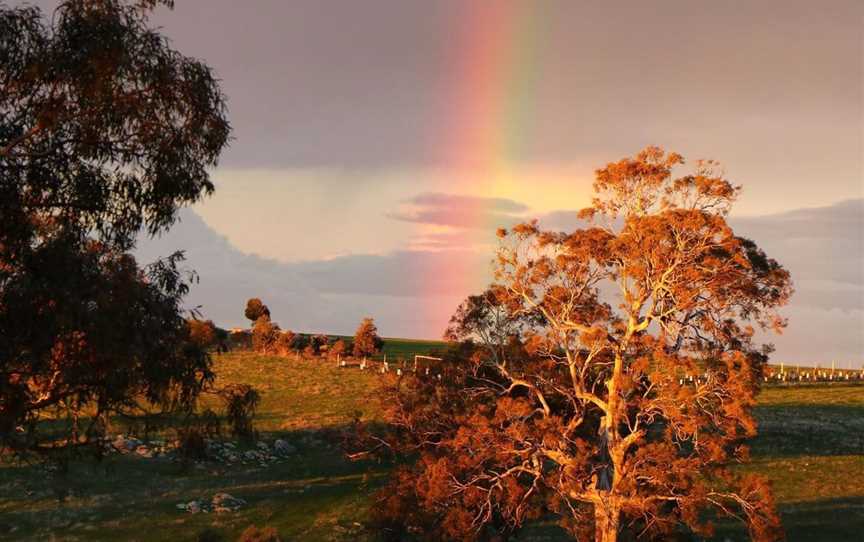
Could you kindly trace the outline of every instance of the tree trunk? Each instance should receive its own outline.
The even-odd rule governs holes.
[[[616,542],[618,534],[620,517],[620,510],[617,505],[608,502],[604,504],[598,504],[594,506],[595,516],[595,542]]]

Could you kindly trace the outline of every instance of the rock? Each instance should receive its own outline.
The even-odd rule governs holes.
[[[196,501],[190,501],[190,502],[186,504],[185,510],[190,513],[197,513],[201,512],[201,505]]]
[[[176,506],[177,509],[185,511],[187,508],[187,503],[178,503]]]
[[[273,448],[275,452],[280,455],[288,455],[296,453],[297,448],[285,440],[279,439],[275,441]]]
[[[213,496],[211,503],[215,512],[231,512],[238,509],[242,506],[246,504],[246,501],[242,499],[236,498],[226,493],[218,493]]]
[[[269,446],[264,442],[258,442],[257,445],[258,448],[263,451],[269,451]]]
[[[140,445],[140,441],[136,439],[132,438],[127,438],[119,434],[112,443],[113,448],[122,453],[126,453],[130,452],[134,450]]]
[[[154,452],[146,446],[142,445],[135,448],[135,453],[140,456],[146,458],[151,458],[154,456]]]

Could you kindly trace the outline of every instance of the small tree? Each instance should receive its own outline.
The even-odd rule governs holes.
[[[268,314],[262,314],[256,321],[252,330],[252,346],[254,350],[260,353],[269,353],[274,351],[279,334],[279,326],[271,322]]]
[[[370,356],[380,351],[383,346],[383,341],[377,334],[378,330],[374,323],[374,321],[370,316],[363,319],[355,334],[353,344],[353,353],[355,357]]]
[[[335,359],[341,356],[344,356],[347,350],[345,341],[342,339],[338,339],[330,346],[327,353],[329,358]]]
[[[381,492],[379,511],[395,530],[415,526],[431,538],[466,539],[517,529],[528,519],[557,514],[562,526],[579,538],[610,542],[622,535],[666,539],[681,529],[708,538],[718,516],[745,521],[754,540],[774,540],[782,536],[769,485],[763,477],[729,468],[749,457],[745,440],[757,433],[752,408],[770,348],[754,343],[755,326],[779,331],[786,323],[775,312],[792,295],[789,274],[748,240],[735,236],[725,219],[738,192],[711,162],[697,162],[695,169],[675,178],[672,170],[684,162],[679,155],[650,147],[631,159],[625,159],[598,170],[593,204],[581,214],[591,223],[570,233],[542,231],[534,221],[502,232],[495,275],[509,319],[538,312],[543,321],[523,331],[524,351],[517,356],[491,356],[458,363],[443,381],[409,377],[391,383],[382,398],[393,432],[384,438],[389,448],[420,459],[397,470],[389,486]]]
[[[315,348],[316,354],[323,355],[327,353],[329,349],[330,345],[330,338],[325,334],[318,334],[312,337],[312,342]]]
[[[244,314],[246,318],[253,322],[253,326],[262,316],[266,316],[269,319],[271,315],[268,307],[262,303],[262,301],[258,298],[250,298],[247,302]]]
[[[257,437],[254,428],[254,418],[260,399],[260,394],[249,384],[231,384],[218,392],[225,405],[225,414],[232,433],[236,437],[248,440],[253,440]]]

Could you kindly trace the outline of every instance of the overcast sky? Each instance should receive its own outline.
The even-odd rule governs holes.
[[[214,259],[201,258],[202,293],[195,297],[218,322],[239,325],[244,297],[261,294],[285,328],[346,332],[366,312],[377,317],[383,334],[438,337],[457,301],[484,283],[491,255],[490,236],[496,225],[524,217],[543,217],[551,224],[568,224],[573,211],[589,201],[592,170],[655,143],[691,159],[714,158],[723,162],[729,178],[745,187],[733,217],[737,224],[792,270],[798,292],[789,309],[791,329],[779,342],[778,356],[790,360],[864,359],[864,294],[861,211],[864,122],[864,4],[860,0],[692,1],[637,2],[409,0],[177,0],[175,10],[160,9],[154,18],[181,52],[205,60],[217,73],[227,94],[235,138],[213,175],[218,188],[175,233],[144,248],[154,254],[173,245],[194,250],[188,243],[201,243],[224,267],[214,270]],[[469,262],[454,269],[445,255]]]

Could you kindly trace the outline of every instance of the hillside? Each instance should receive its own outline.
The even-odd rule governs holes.
[[[339,447],[339,432],[357,413],[370,420],[379,416],[375,396],[378,374],[353,368],[339,369],[333,362],[296,360],[236,352],[215,358],[219,383],[246,382],[258,388],[263,396],[255,423],[271,451],[276,438],[289,442],[294,452],[274,460],[205,461],[184,472],[173,462],[141,457],[135,453],[110,455],[100,464],[84,459],[73,463],[69,477],[57,477],[36,466],[6,465],[0,470],[0,532],[5,540],[49,539],[53,536],[68,540],[193,540],[207,529],[231,541],[249,524],[272,525],[288,540],[378,540],[377,535],[367,527],[370,493],[386,470],[386,465],[349,463],[343,459]],[[864,526],[864,386],[834,384],[801,388],[768,388],[761,396],[758,411],[760,435],[753,444],[754,463],[746,468],[760,471],[772,478],[790,541],[854,539]],[[190,514],[176,505],[207,498],[222,491],[247,502],[235,512]],[[556,529],[540,524],[529,529],[519,540],[559,540]],[[742,540],[743,533],[721,531],[718,539]],[[115,432],[125,432],[129,426],[118,422]],[[237,452],[241,457],[248,449],[238,445]]]

